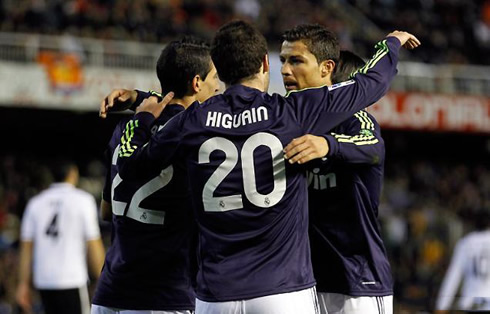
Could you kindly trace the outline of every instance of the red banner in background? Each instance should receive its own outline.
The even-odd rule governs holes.
[[[377,103],[367,109],[372,114],[373,114],[382,127],[388,128],[422,130],[447,131],[485,133],[490,133],[490,98],[486,97],[472,96],[435,94],[425,93],[408,93],[390,92]]]

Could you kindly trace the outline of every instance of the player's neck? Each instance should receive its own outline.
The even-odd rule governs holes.
[[[182,106],[186,109],[194,102],[197,100],[195,96],[184,96],[181,98],[173,98],[170,102],[169,104],[177,104]]]
[[[241,85],[248,87],[257,89],[263,92],[267,92],[267,88],[268,84],[265,84],[265,83],[262,77],[260,77],[254,76],[253,78],[244,80],[239,83]]]
[[[65,178],[63,182],[63,183],[67,183],[72,185],[75,186],[78,184],[79,178],[79,174],[77,169],[73,168],[68,172],[68,173]]]
[[[71,176],[67,177],[63,182],[60,183],[64,183],[69,184],[73,186],[77,186],[76,185],[78,182],[78,178]]]

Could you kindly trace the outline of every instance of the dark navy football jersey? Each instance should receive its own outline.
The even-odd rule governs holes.
[[[385,150],[378,123],[371,115],[362,110],[352,117],[335,128],[331,134],[326,136],[330,149],[325,164],[308,172],[310,217],[310,238],[312,262],[318,291],[344,294],[355,296],[380,296],[393,294],[391,270],[381,236],[377,220],[379,200],[383,178]]]
[[[213,97],[201,104],[195,102],[183,113],[175,117],[145,145],[149,138],[153,115],[145,112],[137,114],[127,125],[128,132],[122,142],[118,167],[122,177],[147,177],[175,161],[181,161],[188,170],[191,198],[199,228],[197,298],[208,302],[239,300],[295,291],[311,287],[315,284],[311,265],[308,234],[308,202],[306,173],[301,166],[289,164],[283,157],[283,147],[293,139],[307,133],[320,132],[324,134],[359,110],[378,100],[386,91],[396,72],[396,64],[400,42],[395,38],[390,38],[377,45],[377,56],[353,80],[330,87],[323,87],[294,92],[285,97],[276,94],[269,95],[256,89],[238,85],[230,86],[224,94]]]
[[[118,124],[109,143],[108,177],[105,184],[103,198],[112,204],[113,215],[112,222],[112,243],[107,252],[105,262],[93,300],[94,304],[115,308],[135,310],[193,310],[195,306],[195,294],[193,288],[190,268],[192,256],[196,252],[191,247],[196,231],[190,203],[188,199],[188,189],[185,170],[179,165],[170,165],[152,177],[128,180],[122,179],[117,172],[116,161],[120,143],[128,117]],[[172,117],[185,109],[179,105],[167,105],[161,116],[152,127],[154,132]]]

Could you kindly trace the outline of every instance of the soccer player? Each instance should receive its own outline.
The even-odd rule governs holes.
[[[352,82],[332,89],[326,87],[291,93],[288,97],[266,94],[270,78],[266,39],[251,25],[241,21],[233,21],[221,27],[214,38],[211,54],[220,78],[227,86],[225,93],[211,98],[202,104],[195,103],[150,138],[150,127],[161,108],[152,97],[144,101],[135,117],[127,125],[117,164],[121,177],[150,177],[170,163],[178,161],[184,164],[189,174],[190,192],[199,229],[199,241],[196,313],[282,313],[316,313],[316,292],[310,258],[308,236],[307,184],[305,173],[300,166],[290,165],[283,159],[283,146],[294,138],[315,129],[327,131],[362,108],[378,100],[384,93],[395,74],[399,45],[410,41],[417,45],[416,37],[404,32],[394,32],[378,45],[376,57]]]
[[[344,313],[348,314],[361,313],[393,313],[392,301],[393,285],[390,266],[382,240],[377,220],[379,200],[383,179],[385,149],[379,126],[375,118],[362,109],[323,137],[319,136],[307,135],[294,140],[286,149],[286,155],[293,162],[305,163],[310,156],[327,158],[322,164],[314,163],[315,167],[308,172],[309,189],[310,227],[309,231],[312,261],[321,313]],[[303,24],[285,32],[281,51],[282,71],[285,88],[289,90],[308,88],[346,81],[351,73],[365,65],[364,61],[350,51],[342,51],[339,58],[337,40],[333,34],[320,25]],[[294,157],[294,150],[299,150],[298,154]]]
[[[466,311],[474,310],[475,312],[486,311],[490,311],[490,213],[489,209],[482,209],[475,214],[476,231],[470,233],[458,241],[454,249],[452,258],[439,292],[436,303],[436,313],[449,313],[449,309],[468,310]],[[460,283],[462,283],[461,292],[456,307],[452,306],[455,294],[458,290]]]
[[[188,198],[187,177],[184,169],[178,165],[169,165],[151,178],[122,180],[116,169],[116,163],[121,147],[119,143],[128,119],[124,119],[117,126],[108,147],[108,177],[104,188],[102,206],[104,216],[110,216],[109,209],[112,209],[112,243],[107,254],[104,267],[93,300],[92,314],[124,313],[129,310],[133,313],[149,314],[153,312],[178,314],[193,313],[195,305],[195,295],[192,284],[191,262],[196,253],[191,243],[195,242],[195,223]],[[182,112],[194,101],[202,102],[216,93],[219,86],[216,69],[211,59],[209,45],[199,39],[185,36],[183,39],[170,42],[161,53],[157,65],[157,73],[163,94],[174,92],[174,97],[151,127],[154,132],[177,114]]]
[[[103,264],[104,254],[97,217],[97,208],[95,200],[92,195],[75,187],[79,179],[78,169],[75,164],[61,159],[53,163],[52,172],[55,183],[30,200],[27,205],[22,221],[19,278],[19,284],[17,288],[16,299],[24,311],[31,313],[30,285],[32,276],[34,286],[40,293],[45,313],[50,314],[60,314],[64,313],[85,314],[90,313],[90,305],[87,287],[88,278],[87,261],[88,255],[88,266],[94,278],[98,278]]]

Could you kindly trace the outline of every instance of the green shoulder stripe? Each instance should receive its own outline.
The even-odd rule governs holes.
[[[372,68],[378,63],[380,59],[384,57],[389,51],[388,45],[386,43],[386,38],[385,40],[378,42],[375,47],[377,50],[374,56],[368,62],[368,63],[351,74],[351,77],[354,77],[357,73],[361,73],[366,74],[368,70]]]
[[[130,120],[126,125],[125,130],[121,138],[121,141],[122,145],[120,146],[119,157],[129,157],[133,153],[136,148],[136,145],[131,145],[131,141],[134,136],[134,131],[135,127],[138,127],[138,120],[132,121],[134,120]]]

